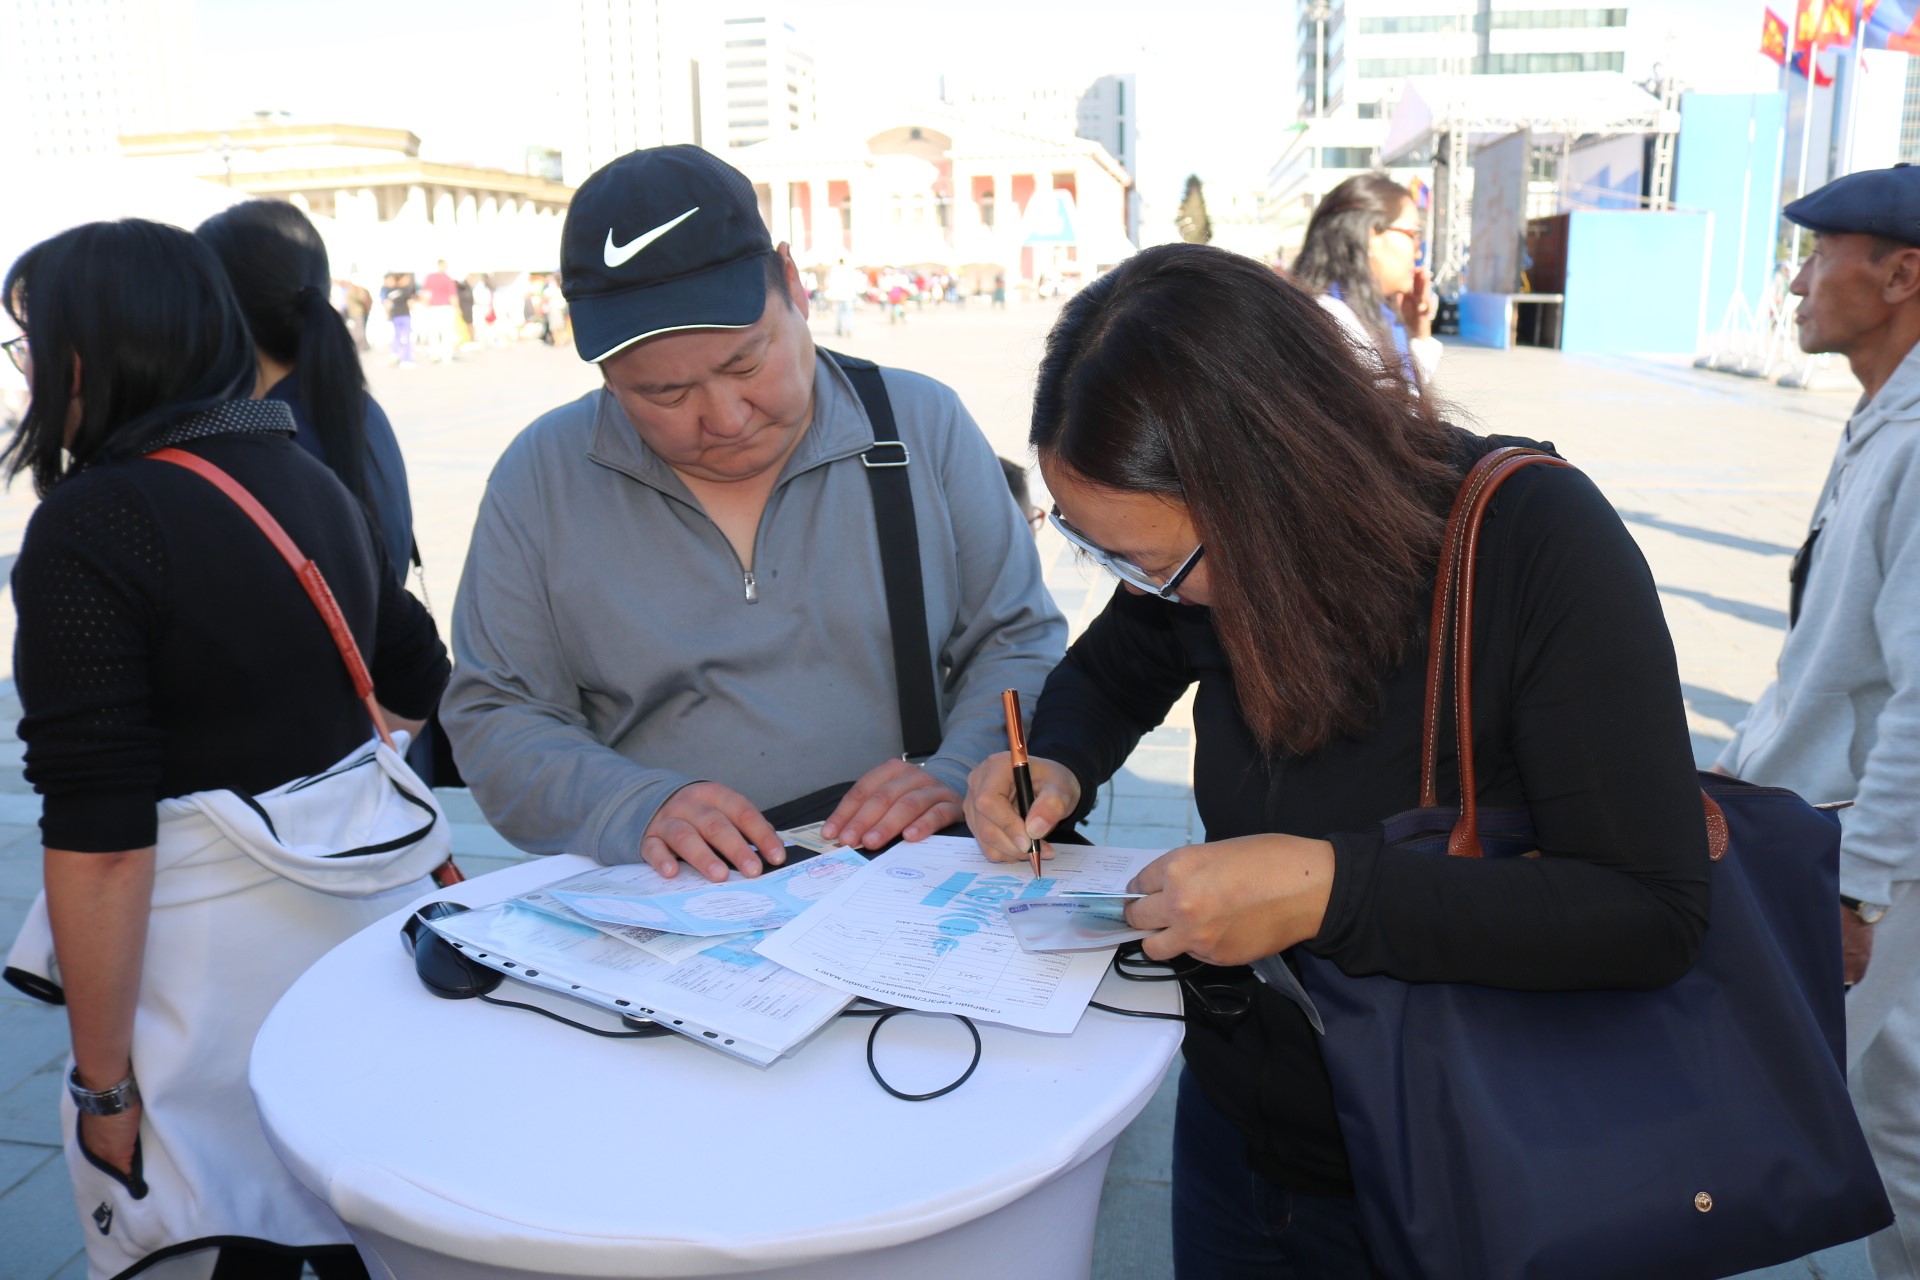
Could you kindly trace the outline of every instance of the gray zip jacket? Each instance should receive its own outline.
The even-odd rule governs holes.
[[[1788,787],[1812,802],[1853,801],[1842,813],[1840,892],[1869,903],[1887,904],[1893,882],[1920,878],[1920,347],[1914,348],[1872,400],[1860,406],[1849,421],[1811,524],[1820,533],[1813,546],[1800,616],[1783,643],[1775,681],[1762,693],[1718,763],[1749,782]]]
[[[824,355],[816,356],[814,420],[785,465],[759,524],[753,564],[745,566],[675,473],[644,445],[615,398],[599,389],[536,420],[506,450],[489,479],[457,600],[453,631],[456,666],[441,712],[460,766],[488,820],[512,843],[533,853],[581,852],[606,863],[636,861],[645,828],[671,793],[698,779],[729,785],[763,809],[860,776],[903,750],[873,505],[860,454],[873,444],[870,423],[846,375]],[[1030,705],[1063,651],[1066,626],[1044,583],[1033,537],[987,442],[952,390],[926,377],[889,368],[883,372],[909,462],[931,643],[940,681],[944,741],[925,768],[961,794],[975,764],[1006,743],[1000,691],[1017,687]]]

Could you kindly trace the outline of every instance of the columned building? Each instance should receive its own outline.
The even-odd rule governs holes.
[[[932,107],[851,127],[806,129],[738,150],[728,157],[754,181],[773,239],[790,243],[801,267],[826,268],[843,259],[857,268],[924,267],[955,272],[974,288],[990,287],[998,274],[1011,286],[1052,278],[1071,288],[1135,251],[1125,233],[1129,176],[1101,143],[1068,135],[1049,137],[1019,132]]]
[[[421,160],[419,138],[408,131],[370,126],[256,121],[221,130],[126,135],[119,140],[126,161],[173,175],[203,179],[251,196],[287,199],[309,213],[326,241],[335,274],[365,283],[390,271],[425,271],[444,258],[456,274],[554,270],[559,264],[559,229],[573,189],[552,179],[499,169]]]

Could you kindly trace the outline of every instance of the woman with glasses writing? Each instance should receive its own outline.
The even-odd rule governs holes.
[[[1542,990],[1662,987],[1691,968],[1707,923],[1707,843],[1671,643],[1646,563],[1605,498],[1574,469],[1533,467],[1499,491],[1481,538],[1475,615],[1474,718],[1482,804],[1530,807],[1543,856],[1475,861],[1388,848],[1380,821],[1414,806],[1418,793],[1427,618],[1445,517],[1465,473],[1496,444],[1447,424],[1434,401],[1379,373],[1312,296],[1250,260],[1197,244],[1147,249],[1073,298],[1054,327],[1039,372],[1031,437],[1061,531],[1122,585],[1047,682],[1028,738],[1035,797],[1027,823],[1015,813],[1008,758],[991,757],[972,776],[966,818],[989,859],[1019,862],[1028,840],[1086,816],[1101,785],[1189,688],[1195,687],[1195,789],[1208,842],[1174,850],[1142,870],[1128,914],[1152,959],[1173,959],[1199,989],[1239,988],[1245,1016],[1224,999],[1191,1000],[1174,1143],[1174,1244],[1180,1277],[1340,1280],[1376,1274],[1355,1211],[1348,1162],[1317,1037],[1303,1011],[1241,967],[1303,946],[1352,974]],[[1457,792],[1456,761],[1444,753],[1441,794]]]
[[[1420,210],[1411,192],[1381,174],[1361,174],[1343,181],[1324,197],[1314,213],[1291,272],[1294,282],[1317,296],[1359,349],[1377,352],[1385,367],[1398,372],[1415,388],[1433,379],[1443,348],[1432,332],[1437,303],[1426,267],[1420,265],[1423,235]]]

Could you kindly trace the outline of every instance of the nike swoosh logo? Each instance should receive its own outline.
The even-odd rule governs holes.
[[[616,246],[613,231],[610,227],[602,255],[607,268],[619,268],[649,245],[700,210],[697,206],[675,218],[639,236],[624,246]]]

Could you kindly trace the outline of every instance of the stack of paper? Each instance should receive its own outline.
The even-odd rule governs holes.
[[[1038,879],[1021,865],[989,863],[971,840],[937,837],[920,843],[898,845],[837,886],[796,919],[757,943],[758,953],[807,978],[871,1000],[924,1011],[962,1014],[1037,1031],[1071,1033],[1107,968],[1107,950],[1028,952],[1015,937],[1004,906],[1046,900],[1061,890],[1122,893],[1135,873],[1163,851],[1060,846]]]

